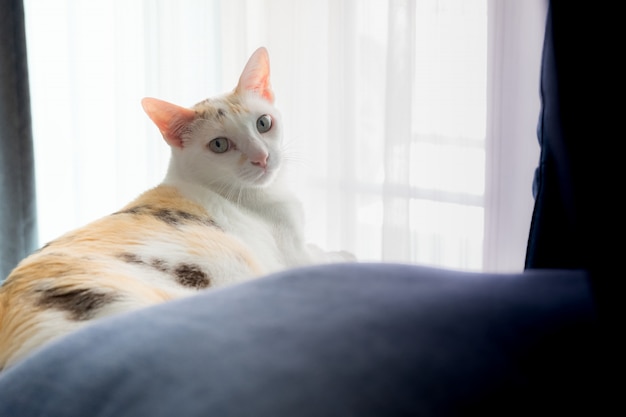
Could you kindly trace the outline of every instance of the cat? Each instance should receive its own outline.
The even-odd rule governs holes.
[[[203,101],[189,109],[154,98],[143,98],[142,106],[171,149],[170,163],[164,181],[118,211],[50,242],[20,262],[0,288],[0,370],[12,366],[41,346],[100,318],[193,294],[202,289],[240,282],[287,268],[332,261],[355,260],[348,252],[326,252],[305,243],[303,232],[303,212],[301,204],[287,188],[281,175],[283,161],[281,116],[274,106],[274,94],[270,83],[269,54],[262,46],[251,55],[233,92]]]

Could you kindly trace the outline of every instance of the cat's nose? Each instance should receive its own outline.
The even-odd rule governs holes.
[[[265,153],[262,153],[258,155],[251,159],[251,163],[254,165],[259,166],[264,169],[267,167],[267,161],[269,157],[269,155]]]

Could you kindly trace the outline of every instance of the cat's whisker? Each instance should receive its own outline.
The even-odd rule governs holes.
[[[311,168],[312,166],[310,159],[306,157],[300,153],[287,153],[283,155],[283,157],[284,161],[295,165],[307,167],[305,168]]]
[[[219,194],[230,200],[234,195],[235,191],[233,190],[236,186],[232,181],[232,174],[227,173],[218,177],[213,178],[207,185]]]
[[[239,187],[239,189],[237,197],[237,203],[238,205],[242,205],[243,188]]]
[[[234,184],[230,184],[230,185],[225,186],[223,190],[223,194],[227,200],[231,201],[232,202],[236,202],[235,197],[238,193],[237,188]]]
[[[242,202],[242,198],[243,188],[236,184],[229,184],[224,186],[220,192],[226,199],[240,206]]]
[[[243,191],[242,187],[233,187],[233,201],[235,201],[237,205],[242,205],[242,197]],[[236,199],[235,197],[236,195]]]
[[[283,160],[287,162],[294,163],[301,166],[305,166],[307,168],[311,168],[311,163],[310,159],[306,157],[304,152],[300,148],[297,144],[295,140],[290,140],[284,142],[282,146],[282,152]]]

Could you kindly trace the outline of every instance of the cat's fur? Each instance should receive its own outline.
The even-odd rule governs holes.
[[[206,100],[189,109],[155,99],[143,99],[143,107],[159,129],[172,151],[169,169],[162,184],[148,191],[119,211],[54,240],[22,261],[12,272],[0,288],[0,369],[14,364],[36,348],[95,319],[195,293],[199,289],[239,282],[284,268],[331,260],[334,256],[308,247],[304,241],[302,211],[299,202],[288,192],[279,175],[283,160],[280,116],[273,105],[274,98],[269,79],[269,59],[266,49],[260,48],[251,56],[234,91],[224,96]]]

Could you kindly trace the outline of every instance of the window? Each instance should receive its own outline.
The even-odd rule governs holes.
[[[141,192],[157,184],[165,174],[169,151],[138,104],[143,96],[156,96],[185,106],[233,88],[250,52],[262,44],[269,47],[277,105],[283,114],[293,188],[305,203],[309,239],[326,249],[349,249],[361,260],[407,262],[469,270],[521,268],[532,205],[530,186],[539,151],[534,136],[538,105],[539,59],[545,14],[543,0],[516,3],[481,0],[227,0],[77,2],[68,0],[25,0],[37,170],[41,243],[66,231],[117,210]]]

